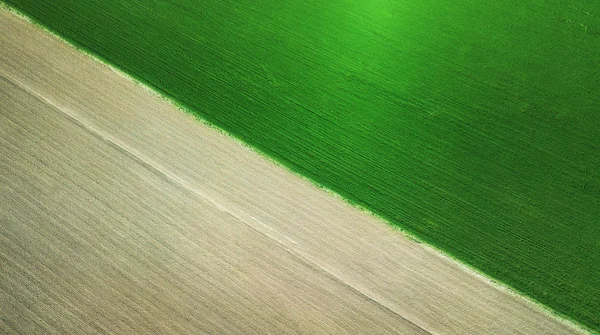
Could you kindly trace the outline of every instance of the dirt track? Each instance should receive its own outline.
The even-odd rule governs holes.
[[[529,302],[496,286],[435,252],[402,236],[384,223],[353,208],[181,112],[124,77],[14,15],[0,9],[0,332],[35,333],[59,332],[80,333],[110,332],[121,333],[311,333],[562,334],[581,332],[570,325],[551,316]]]

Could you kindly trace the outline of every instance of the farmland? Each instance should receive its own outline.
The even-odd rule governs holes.
[[[8,3],[76,44],[99,56],[287,166],[470,265],[595,330],[600,330],[600,113],[600,96],[597,92],[600,81],[600,6],[583,1],[514,2],[502,1],[487,4],[468,0],[458,5],[448,1],[383,1],[363,3],[339,0],[326,2],[220,1],[175,1],[127,2],[107,0],[85,2],[64,0],[48,1],[12,0]]]
[[[410,240],[380,220],[345,203],[215,129],[199,122],[133,81],[14,14],[0,10],[0,236],[0,333],[202,333],[351,334],[373,332],[380,334],[583,334],[582,330],[550,314],[529,301],[494,284],[421,243]]]

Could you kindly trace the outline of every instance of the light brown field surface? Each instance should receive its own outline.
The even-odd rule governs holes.
[[[84,55],[53,36],[4,10],[0,10],[0,333],[179,333],[248,334],[315,333],[488,334],[568,334],[582,331],[551,315],[528,301],[497,286],[425,246],[412,241],[379,220],[352,207],[215,130],[205,126],[118,73]]]

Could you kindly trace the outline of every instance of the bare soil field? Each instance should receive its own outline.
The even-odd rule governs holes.
[[[13,14],[0,9],[0,333],[172,333],[253,334],[272,333],[531,334],[556,334],[583,333],[580,329],[417,242],[412,241],[380,220],[351,206],[275,164],[232,139],[194,119],[127,78]]]

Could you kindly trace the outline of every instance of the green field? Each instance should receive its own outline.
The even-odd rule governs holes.
[[[374,212],[425,241],[596,331],[600,330],[600,2],[581,0],[418,1],[396,0],[361,1],[169,0],[123,1],[119,0],[4,0],[42,24],[178,101],[199,115],[298,172]]]

